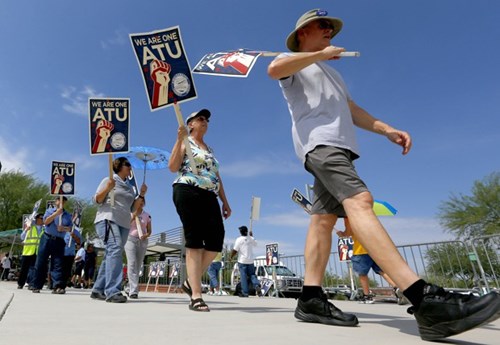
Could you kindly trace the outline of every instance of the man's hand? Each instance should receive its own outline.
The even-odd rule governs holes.
[[[410,151],[412,144],[411,138],[409,134],[406,132],[398,130],[392,130],[386,133],[386,135],[389,140],[403,148],[402,154],[405,155]]]
[[[345,49],[346,48],[333,46],[332,45],[325,48],[321,51],[322,55],[322,60],[327,60],[340,59],[340,56],[338,56],[340,53],[345,51]]]

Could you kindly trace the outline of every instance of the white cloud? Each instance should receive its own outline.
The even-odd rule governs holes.
[[[62,89],[61,93],[61,97],[69,103],[63,104],[63,109],[67,112],[85,116],[88,115],[88,98],[94,97],[97,98],[101,98],[105,96],[103,93],[99,93],[90,86],[85,86],[80,90],[73,86],[67,86]]]
[[[101,40],[101,47],[104,49],[108,49],[112,47],[113,46],[120,46],[126,44],[128,37],[127,31],[123,29],[118,29],[114,31],[114,36],[110,38],[105,40]]]
[[[391,236],[396,245],[411,244],[433,242],[449,240],[453,239],[453,235],[445,232],[439,223],[438,219],[434,218],[412,218],[390,217],[379,217],[382,223]]]
[[[248,160],[225,163],[221,168],[221,172],[224,176],[241,177],[252,177],[269,174],[282,175],[298,174],[303,173],[303,168],[295,161],[289,161],[272,157],[255,157],[255,158]]]
[[[16,148],[14,144],[10,146],[0,137],[0,159],[2,166],[2,172],[5,172],[11,170],[15,171],[19,170],[26,173],[32,171],[32,165],[30,162],[30,153],[27,149],[23,148]]]
[[[309,224],[309,216],[305,212],[301,210],[291,212],[276,214],[264,217],[262,217],[261,221],[266,224],[276,226],[290,227],[303,228],[307,228]]]

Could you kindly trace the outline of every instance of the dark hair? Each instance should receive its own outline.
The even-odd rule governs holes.
[[[248,233],[248,228],[245,226],[240,226],[239,229],[240,233],[242,236],[246,236]]]
[[[36,213],[35,220],[38,219],[43,219],[43,215],[40,213],[38,213],[37,215]]]
[[[113,162],[113,169],[114,173],[119,173],[119,172],[126,163],[129,163],[127,158],[125,157],[117,157]]]

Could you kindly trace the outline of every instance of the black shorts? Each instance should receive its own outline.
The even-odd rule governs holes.
[[[209,251],[218,252],[222,251],[225,233],[220,206],[215,193],[196,187],[185,184],[178,183],[173,185],[173,200],[184,229],[185,247],[196,249],[204,249]]]
[[[83,275],[82,274],[82,270],[84,270],[85,263],[84,261],[80,261],[75,263],[75,274],[79,276]]]

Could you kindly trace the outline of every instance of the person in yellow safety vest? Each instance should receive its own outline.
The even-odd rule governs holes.
[[[35,275],[35,264],[38,251],[38,247],[41,235],[42,235],[44,230],[43,225],[43,215],[38,213],[35,217],[35,224],[25,229],[24,230],[21,236],[23,243],[23,249],[21,263],[21,269],[18,281],[18,289],[22,289],[27,281],[30,290],[32,287],[32,281]]]
[[[367,304],[373,303],[373,294],[370,293],[369,281],[368,274],[371,268],[377,274],[383,277],[396,292],[397,288],[393,280],[384,272],[380,268],[373,259],[369,256],[368,252],[355,237],[352,231],[347,217],[344,217],[345,231],[337,231],[337,235],[340,237],[346,237],[351,236],[353,241],[353,253],[351,260],[354,270],[359,276],[360,283],[362,287],[363,293],[360,299],[360,303]]]

